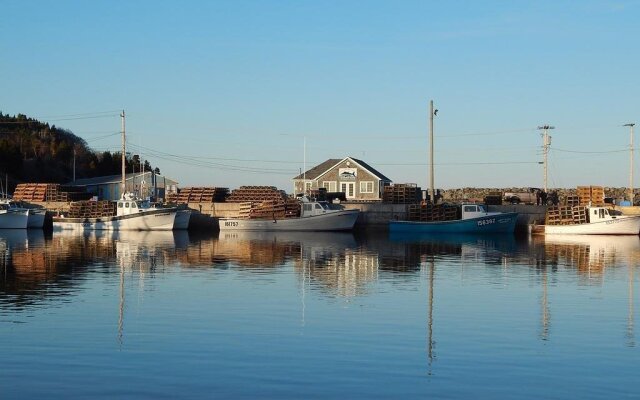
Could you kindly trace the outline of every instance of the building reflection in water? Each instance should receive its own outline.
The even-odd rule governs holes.
[[[0,305],[20,308],[73,295],[84,275],[93,272],[109,272],[111,268],[118,268],[121,298],[118,326],[120,337],[124,328],[125,290],[128,275],[134,271],[138,286],[144,288],[145,280],[170,268],[204,268],[245,270],[250,273],[271,273],[276,269],[288,266],[299,276],[302,294],[304,322],[304,296],[307,289],[333,296],[350,297],[366,295],[380,278],[400,283],[406,280],[412,282],[421,274],[428,277],[427,322],[427,353],[430,363],[435,359],[434,320],[434,306],[437,302],[436,271],[440,262],[459,264],[463,272],[465,265],[499,267],[503,271],[513,265],[530,266],[540,278],[540,338],[548,341],[551,324],[551,308],[548,298],[552,293],[554,275],[560,270],[575,271],[581,284],[603,284],[608,268],[628,268],[628,306],[626,312],[626,337],[628,346],[635,346],[634,323],[634,270],[640,259],[640,239],[636,237],[559,236],[535,237],[519,242],[512,236],[487,237],[470,235],[438,236],[395,235],[354,235],[350,233],[221,233],[219,237],[208,235],[200,236],[182,232],[128,232],[56,233],[48,236],[39,231],[13,230],[0,232]]]

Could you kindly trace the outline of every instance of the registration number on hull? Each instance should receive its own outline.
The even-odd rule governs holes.
[[[494,218],[489,218],[491,219],[486,219],[478,221],[477,224],[479,226],[484,226],[494,224],[496,223],[496,219]]]

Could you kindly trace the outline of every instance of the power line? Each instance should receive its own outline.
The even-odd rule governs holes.
[[[436,135],[436,137],[443,138],[451,138],[469,136],[482,136],[499,135],[503,135],[515,133],[530,132],[534,132],[536,129],[530,128],[528,129],[511,130],[501,131],[480,132],[474,133],[465,133],[440,135]]]
[[[448,165],[452,166],[459,165],[501,165],[524,164],[539,164],[538,161],[508,161],[504,162],[452,162],[438,163],[434,163],[434,165]],[[427,163],[376,163],[376,165],[387,166],[424,166],[429,164]]]
[[[619,150],[599,151],[582,151],[570,150],[555,148],[549,148],[552,150],[562,152],[570,153],[591,154],[601,154],[612,153],[627,152],[630,150],[628,149]]]
[[[43,118],[57,118],[76,117],[91,116],[95,116],[109,114],[109,116],[116,114],[120,112],[120,110],[112,110],[108,111],[104,111],[92,112],[84,113],[68,114],[56,115],[40,117]]]
[[[168,156],[173,157],[184,159],[190,159],[213,160],[226,161],[249,162],[279,163],[280,164],[300,164],[300,162],[292,161],[267,160],[251,159],[224,158],[216,157],[195,156],[189,155],[178,155],[164,152],[147,147],[131,143],[127,141],[128,146],[142,150],[154,152]]]

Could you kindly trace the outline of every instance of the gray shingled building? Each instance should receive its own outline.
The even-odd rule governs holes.
[[[294,186],[294,194],[300,194],[306,191],[315,189],[324,188],[329,192],[344,192],[347,200],[381,200],[384,190],[384,186],[390,185],[392,181],[381,173],[363,161],[351,157],[347,157],[343,159],[330,159],[293,178]]]

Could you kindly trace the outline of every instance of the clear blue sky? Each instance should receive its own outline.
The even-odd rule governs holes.
[[[183,186],[199,185],[235,187],[249,184],[273,185],[291,192],[291,178],[303,168],[305,140],[307,168],[330,158],[359,157],[398,183],[412,182],[428,187],[428,101],[433,98],[439,111],[435,121],[436,187],[469,187],[543,186],[540,124],[555,125],[549,159],[549,187],[588,185],[627,186],[629,177],[629,130],[621,124],[640,121],[640,4],[636,1],[61,1],[0,1],[0,111],[11,114],[22,113],[73,131],[96,150],[119,150],[119,137],[120,121],[116,110],[125,109],[131,151],[139,152]]]

